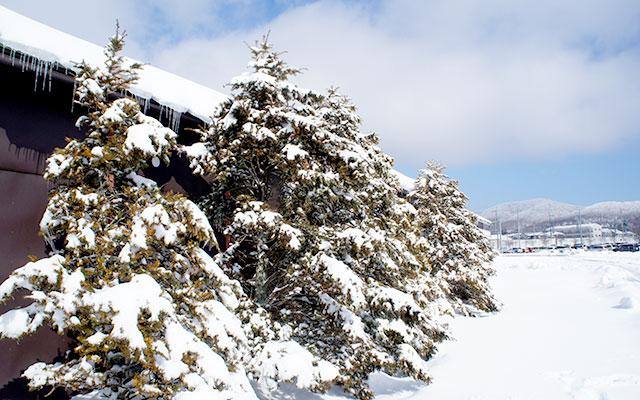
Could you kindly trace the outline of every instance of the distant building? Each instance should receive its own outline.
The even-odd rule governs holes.
[[[494,224],[490,220],[479,215],[474,213],[475,221],[476,226],[485,231],[491,231],[492,224]]]
[[[595,223],[588,223],[584,224],[564,225],[547,228],[544,232],[546,236],[553,236],[554,234],[562,240],[566,244],[573,244],[577,243],[588,244],[613,243],[636,243],[638,239],[637,235],[632,232],[621,231],[616,229],[603,227],[602,225]]]
[[[562,246],[569,246],[577,244],[591,245],[595,244],[634,243],[638,243],[638,237],[635,233],[631,232],[608,228],[596,223],[587,223],[583,224],[561,225],[550,227],[541,232],[501,234],[501,246],[497,246],[498,240],[497,234],[492,236],[492,244],[502,250],[506,250],[514,248],[532,248]]]

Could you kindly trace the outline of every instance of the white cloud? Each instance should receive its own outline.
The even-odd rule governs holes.
[[[156,65],[218,89],[233,76],[243,72],[249,55],[242,42],[256,39],[269,30],[276,48],[289,51],[285,57],[292,65],[309,68],[297,81],[318,91],[335,84],[355,100],[366,126],[380,134],[383,148],[398,159],[401,166],[419,169],[427,159],[437,159],[457,168],[480,161],[522,158],[532,160],[622,146],[626,139],[640,136],[640,44],[640,3],[633,1],[510,1],[506,0],[432,1],[378,1],[375,6],[335,1],[321,1],[289,9],[268,24],[208,37],[214,31],[202,28],[207,22],[221,23],[218,9],[201,0],[183,1],[178,11],[170,1],[155,3],[162,18],[140,17],[129,25],[132,15],[119,17],[130,33],[130,50]],[[146,32],[161,32],[153,24],[169,16],[171,35],[157,36],[154,44]],[[128,3],[119,1],[106,11],[133,12]],[[245,0],[249,14],[264,10],[258,1]],[[77,29],[90,30],[89,22]],[[114,17],[104,23],[111,29]]]
[[[382,146],[404,164],[418,169],[425,160],[436,158],[456,167],[484,160],[518,158],[536,159],[618,146],[626,139],[640,134],[640,80],[638,76],[640,56],[636,42],[638,7],[629,2],[608,3],[594,2],[535,2],[480,1],[458,2],[386,2],[372,14],[368,8],[324,1],[290,10],[270,23],[247,32],[238,32],[212,40],[187,41],[158,55],[158,63],[219,88],[228,78],[241,72],[248,54],[241,42],[257,38],[269,29],[276,48],[288,50],[287,60],[294,65],[307,67],[308,71],[297,80],[306,86],[320,90],[334,83],[352,97],[364,118],[366,127],[376,131],[382,137]]]

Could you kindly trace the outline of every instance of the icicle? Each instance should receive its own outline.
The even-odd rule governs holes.
[[[34,87],[34,93],[37,89],[38,80],[40,73],[40,62],[38,62],[34,67],[35,72]]]
[[[71,111],[73,114],[74,109],[75,99],[75,94],[77,90],[77,80],[74,79],[73,86],[73,94],[71,104]],[[66,71],[66,68],[65,69]]]
[[[51,92],[52,82],[53,69],[57,64],[58,63],[54,61],[53,63],[50,63],[50,68],[48,86],[48,91]]]
[[[172,109],[171,111],[170,124],[170,129],[177,133],[179,128],[181,116],[181,113],[176,111]]]
[[[42,87],[41,91],[42,90],[44,91],[46,87],[47,78],[49,69],[49,64],[48,62],[44,62],[43,64],[43,68]]]
[[[46,86],[48,70],[49,69],[48,67],[49,63],[48,62],[44,62],[42,66],[42,75],[43,73],[42,82],[42,86],[41,90],[45,91]]]

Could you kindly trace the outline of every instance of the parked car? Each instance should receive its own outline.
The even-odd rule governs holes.
[[[521,253],[523,252],[522,249],[518,248],[512,248],[510,249],[504,250],[503,253]]]
[[[636,243],[637,244],[618,244],[614,247],[613,251],[620,252],[636,252],[640,250],[640,245]]]

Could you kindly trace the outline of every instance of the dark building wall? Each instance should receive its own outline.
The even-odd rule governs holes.
[[[40,175],[44,169],[46,157],[57,146],[64,146],[66,137],[81,137],[82,133],[74,125],[79,113],[71,113],[72,84],[52,80],[51,90],[34,89],[35,74],[0,64],[0,84],[4,88],[0,93],[0,281],[4,281],[12,271],[28,262],[29,256],[46,257],[43,239],[38,235],[39,223],[47,201],[47,185]],[[10,384],[26,368],[37,360],[49,361],[68,349],[69,341],[66,337],[60,336],[46,326],[19,341],[0,339],[0,398],[24,398],[16,384]],[[19,295],[13,300],[0,306],[0,313],[30,302]]]
[[[45,256],[45,249],[42,238],[38,236],[38,225],[42,212],[46,205],[46,195],[47,189],[41,177],[34,175],[23,174],[12,172],[0,171],[0,202],[2,209],[0,216],[0,224],[3,228],[0,238],[0,249],[2,268],[0,272],[0,280],[4,280],[12,270],[25,264],[29,259],[29,255],[40,257]],[[61,351],[65,351],[68,346],[67,338],[59,336],[49,328],[41,328],[36,334],[30,335],[22,339],[18,342],[13,340],[0,340],[0,388],[7,384],[10,380],[19,376],[21,372],[38,359],[50,361]],[[17,296],[14,300],[0,306],[0,314],[18,306],[26,306],[29,302]]]

